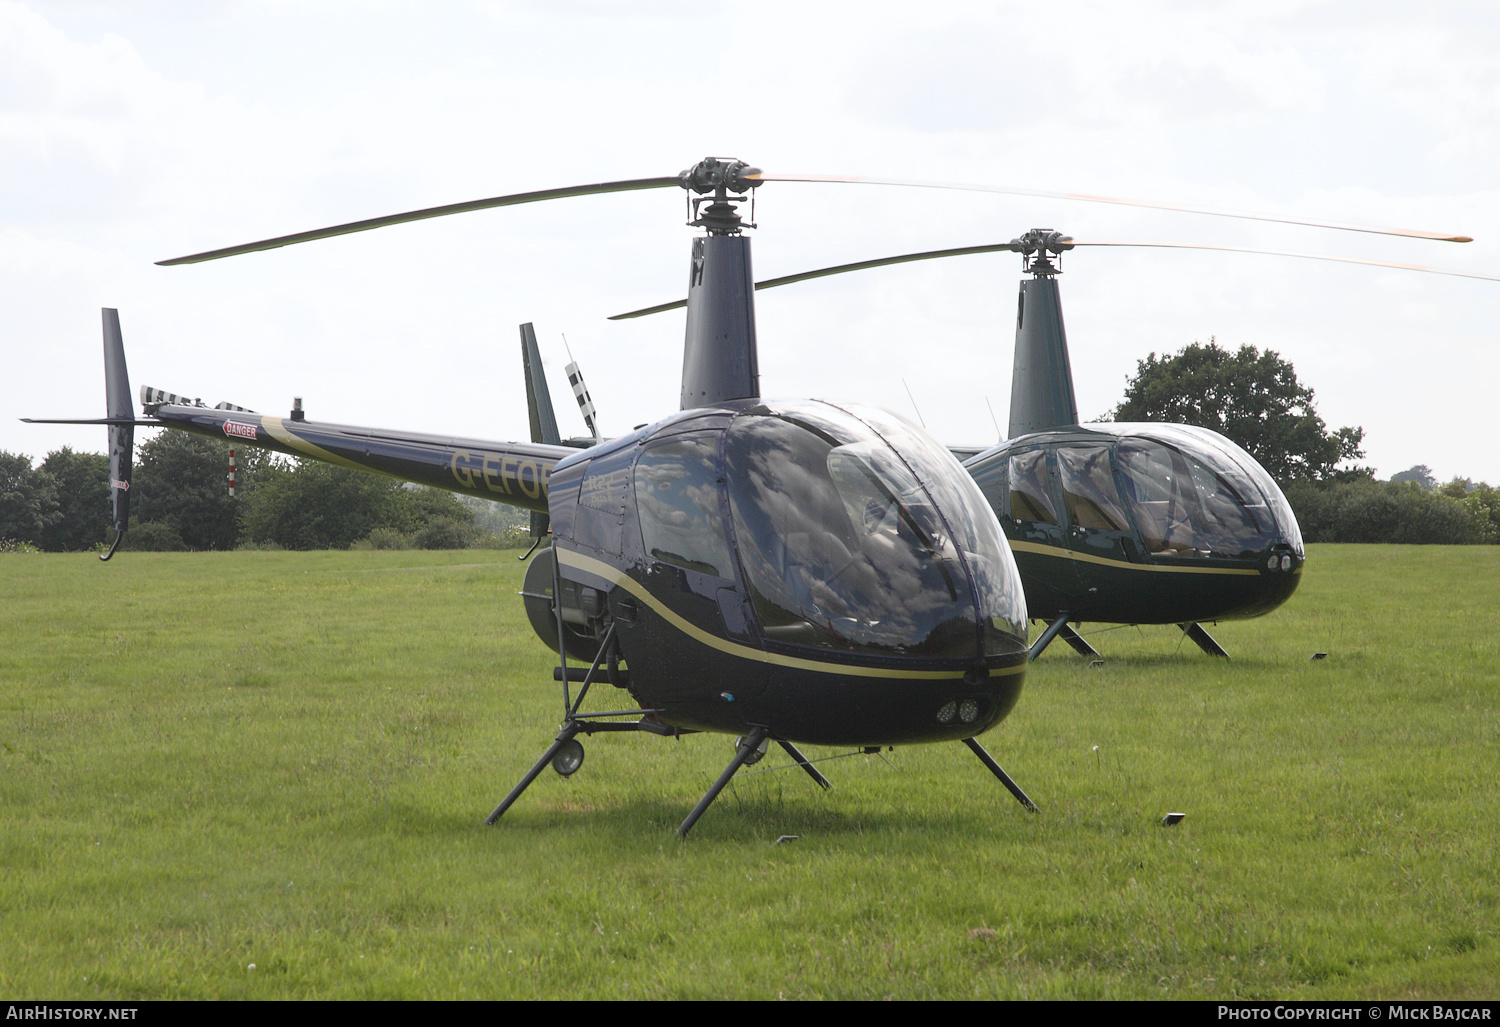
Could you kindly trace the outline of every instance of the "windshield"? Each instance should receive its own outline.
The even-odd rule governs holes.
[[[1264,468],[1244,449],[1218,432],[1194,426],[1180,426],[1177,431],[1191,438],[1199,447],[1220,453],[1226,459],[1215,462],[1232,481],[1236,473],[1242,475],[1244,483],[1241,487],[1246,493],[1258,492],[1265,504],[1267,511],[1280,530],[1284,541],[1289,542],[1300,557],[1305,553],[1299,526],[1287,500],[1279,487]]]
[[[725,456],[729,496],[741,560],[763,631],[768,640],[869,653],[951,657],[1013,651],[1024,617],[1019,585],[990,510],[968,476],[945,450],[936,465],[898,422],[881,425],[879,434],[861,419],[829,405],[811,402],[758,408],[736,418],[727,433]],[[881,436],[887,431],[901,440],[900,452]],[[986,517],[971,525],[971,505]],[[983,629],[977,611],[981,604],[989,612]],[[971,567],[978,567],[983,587],[976,587]],[[973,503],[952,485],[967,486]],[[986,521],[996,540],[985,543]],[[940,482],[938,490],[927,487],[928,478]]]
[[[1232,481],[1236,474],[1220,475],[1199,459],[1173,447],[1145,439],[1133,438],[1122,441],[1117,451],[1126,500],[1131,506],[1149,554],[1159,556],[1242,558],[1255,556],[1276,542],[1278,535],[1275,522],[1258,490],[1247,489],[1248,480]]]
[[[1214,490],[1223,492],[1228,501],[1241,505],[1255,528],[1246,550],[1252,549],[1255,538],[1266,538],[1263,546],[1277,541],[1289,543],[1299,556],[1304,556],[1303,542],[1296,519],[1283,493],[1263,467],[1244,449],[1220,433],[1200,426],[1154,423],[1112,423],[1089,425],[1091,429],[1127,438],[1132,442],[1165,447],[1179,452],[1209,469],[1206,474],[1219,478],[1222,488],[1214,485]],[[1123,450],[1121,456],[1122,478],[1130,476],[1124,465]],[[1214,555],[1236,555],[1226,552]]]

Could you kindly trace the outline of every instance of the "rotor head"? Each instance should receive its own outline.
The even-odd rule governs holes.
[[[1009,248],[1023,255],[1023,270],[1039,277],[1051,277],[1060,273],[1060,260],[1055,265],[1051,258],[1060,257],[1063,252],[1074,247],[1074,240],[1070,237],[1051,229],[1032,229],[1010,242]]]
[[[749,176],[761,175],[761,170],[736,159],[707,157],[697,164],[679,173],[678,182],[685,191],[700,194],[690,199],[690,225],[706,229],[710,235],[738,235],[746,224],[738,213],[737,204],[751,198],[750,192],[761,183]],[[747,227],[756,227],[752,222]]]

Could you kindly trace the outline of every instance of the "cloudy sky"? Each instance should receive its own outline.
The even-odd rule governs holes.
[[[691,237],[676,190],[603,196],[462,215],[206,264],[162,269],[153,261],[298,230],[501,193],[676,172],[708,154],[740,157],[769,170],[868,175],[1108,194],[1341,221],[1465,232],[1477,241],[1459,246],[1086,204],[871,186],[769,184],[760,191],[754,247],[758,278],[905,251],[996,242],[1044,225],[1081,238],[1214,243],[1365,257],[1500,274],[1500,16],[1492,4],[1355,2],[963,4],[555,0],[546,3],[0,2],[0,448],[40,455],[63,444],[102,451],[103,429],[22,426],[17,417],[103,415],[99,307],[119,307],[133,382],[278,413],[300,394],[313,418],[502,439],[527,435],[516,324],[536,323],[564,432],[583,432],[561,374],[565,332],[610,433],[663,416],[678,404],[682,313],[613,324],[605,316],[682,295]],[[1414,464],[1500,483],[1496,422],[1500,283],[1254,256],[1126,250],[1069,254],[1061,278],[1081,414],[1092,420],[1114,406],[1137,359],[1198,340],[1275,349],[1294,363],[1331,426],[1363,425],[1369,462],[1384,476]],[[764,394],[866,399],[913,416],[947,442],[990,442],[1006,419],[1019,258],[1010,253],[894,267],[761,293],[758,314]]]

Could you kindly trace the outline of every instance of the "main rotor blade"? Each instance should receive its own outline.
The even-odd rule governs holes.
[[[1076,241],[1071,246],[1078,247],[1151,248],[1190,249],[1297,258],[1373,266],[1500,282],[1500,276],[1435,268],[1418,265],[1360,258],[1204,244],[1142,242]],[[901,263],[965,255],[1013,250],[1012,242],[917,252],[834,266],[756,282],[755,291],[842,273]],[[685,307],[685,299],[611,316],[610,320],[628,319]]]
[[[918,252],[839,265],[758,282],[754,287],[756,291],[821,277],[866,269],[892,264],[945,257],[1012,250],[1011,243],[1006,243]],[[686,303],[685,299],[611,316],[607,319],[616,320],[635,318],[685,307]]]
[[[1345,263],[1405,270],[1491,281],[1500,281],[1500,276],[1436,268],[1412,264],[1353,257],[1345,257],[1289,251],[1274,251],[1250,248],[1205,244],[1164,243],[1148,242],[1073,242],[1074,247],[1119,247],[1189,249],[1241,253]]]
[[[990,193],[994,194],[1101,203],[1294,225],[1460,243],[1472,242],[1472,237],[1457,234],[1408,229],[1382,228],[1312,220],[1275,215],[1228,211],[1151,201],[1086,194],[1030,190],[969,184],[823,175],[763,173],[744,176],[750,180],[820,183],[861,184],[900,186]]]
[[[364,231],[424,219],[497,207],[594,194],[675,187],[681,184],[676,176],[599,183],[513,194],[423,209],[272,238],[242,245],[223,248],[157,262],[161,266],[195,263]]]

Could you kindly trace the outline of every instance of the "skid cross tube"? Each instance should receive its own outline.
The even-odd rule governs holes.
[[[1198,645],[1207,655],[1222,657],[1226,659],[1230,658],[1226,650],[1197,622],[1178,624],[1186,636]]]
[[[1008,775],[976,739],[972,737],[962,740],[1023,806],[1033,813],[1039,812],[1037,807],[1019,786]]]
[[[831,788],[831,782],[816,768],[812,764],[795,745],[788,741],[777,739],[777,743],[811,778],[817,785],[826,790]]]
[[[1081,655],[1092,658],[1097,658],[1101,655],[1074,629],[1068,624],[1064,624],[1058,635]]]
[[[1064,612],[1052,621],[1028,650],[1028,661],[1035,661],[1056,638],[1061,638],[1082,655],[1096,659],[1100,654],[1080,635],[1068,624],[1072,617],[1071,612]]]
[[[1054,619],[1030,647],[1028,653],[1028,661],[1035,661],[1054,639],[1066,626],[1071,615],[1066,611]]]
[[[697,821],[717,797],[733,776],[758,749],[760,745],[770,734],[767,727],[756,725],[741,740],[734,757],[721,775],[705,794],[676,831],[678,837],[685,837]]]

